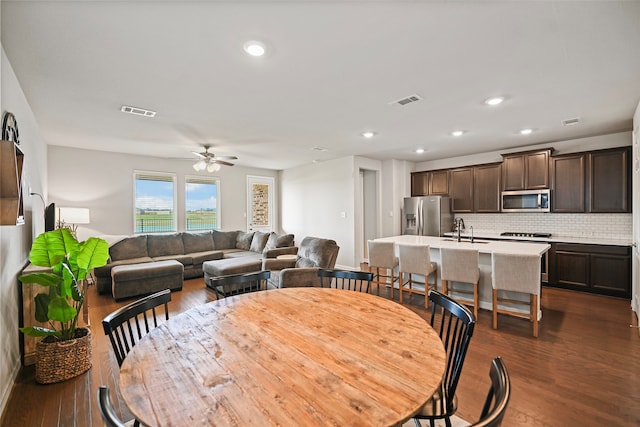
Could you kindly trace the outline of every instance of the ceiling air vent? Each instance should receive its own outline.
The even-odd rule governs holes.
[[[417,94],[413,94],[413,95],[408,96],[398,100],[390,102],[389,105],[396,106],[403,106],[423,100],[423,99],[424,98]]]
[[[570,118],[572,119],[568,119],[562,120],[562,124],[565,126],[569,126],[577,124],[580,122],[580,118]]]
[[[128,106],[123,105],[121,108],[121,112],[137,115],[148,117],[155,117],[156,113],[157,112],[153,111],[136,107]]]

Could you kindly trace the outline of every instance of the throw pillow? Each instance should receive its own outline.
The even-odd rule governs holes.
[[[238,232],[238,234],[236,240],[236,248],[239,249],[247,251],[251,248],[252,244],[252,240],[254,236],[254,232]]]
[[[278,235],[274,232],[271,232],[268,236],[267,242],[266,242],[265,246],[265,250],[271,249],[275,249],[277,246]]]
[[[294,239],[294,235],[292,234],[286,234],[282,235],[278,235],[276,245],[277,248],[285,247],[289,247],[293,245]]]
[[[251,243],[250,250],[253,252],[261,253],[263,250],[266,244],[269,234],[267,233],[256,231],[253,236],[252,242]]]

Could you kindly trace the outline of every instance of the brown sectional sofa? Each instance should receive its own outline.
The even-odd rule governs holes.
[[[203,275],[202,264],[207,261],[237,257],[274,258],[281,254],[289,254],[294,246],[294,236],[289,234],[281,235],[274,233],[231,231],[220,231],[215,230],[202,232],[182,232],[166,234],[147,234],[128,236],[123,238],[110,246],[110,260],[105,266],[94,269],[94,273],[98,292],[102,294],[112,293],[112,269],[117,266],[147,263],[166,260],[176,260],[184,266],[184,278],[195,278]]]

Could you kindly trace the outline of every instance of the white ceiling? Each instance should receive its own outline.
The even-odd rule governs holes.
[[[237,165],[282,169],[349,155],[424,161],[570,139],[631,129],[632,114],[640,98],[640,1],[198,1],[3,1],[2,6],[2,44],[39,123],[44,140],[53,145],[174,158],[194,158],[189,152],[209,143],[216,154],[238,156]],[[242,48],[245,40],[262,40],[269,50],[263,58],[247,57]],[[122,104],[158,111],[154,119],[120,113]],[[402,107],[388,103],[418,93],[425,100]],[[482,101],[493,95],[508,97],[499,107],[486,107]],[[564,127],[560,120],[580,117],[579,125]],[[369,141],[358,134],[368,129],[379,133]],[[517,134],[525,126],[536,130],[528,137]],[[455,139],[448,133],[461,128],[468,133]],[[426,149],[423,155],[414,154],[418,147]]]

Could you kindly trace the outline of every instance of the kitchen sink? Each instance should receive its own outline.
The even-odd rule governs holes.
[[[481,241],[475,240],[472,242],[468,239],[461,239],[461,242],[469,243],[474,244],[486,244],[491,242],[485,241]],[[445,238],[441,240],[443,241],[456,242],[457,242],[457,239]]]

